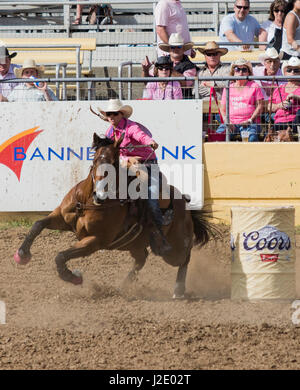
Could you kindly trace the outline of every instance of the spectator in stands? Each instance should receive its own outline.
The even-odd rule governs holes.
[[[82,4],[78,4],[76,7],[76,17],[73,23],[75,25],[80,25],[82,22],[82,16],[83,6]]]
[[[268,20],[263,22],[260,26],[266,31],[262,33],[261,40],[264,41],[269,42],[270,46],[274,47],[279,53],[282,45],[282,28],[285,11],[287,4],[286,0],[276,0],[271,3],[270,7],[269,16]],[[262,49],[262,46],[259,48]]]
[[[143,98],[153,100],[165,100],[182,99],[182,92],[180,83],[177,81],[164,81],[160,82],[148,82],[144,91]],[[173,64],[169,56],[162,56],[157,59],[155,64],[154,77],[172,77]]]
[[[244,79],[242,80],[237,80],[231,83],[229,89],[229,111],[230,115],[229,119],[230,135],[230,140],[234,139],[234,134],[239,134],[243,130],[248,130],[250,134],[248,141],[253,142],[258,141],[258,135],[260,131],[260,116],[263,106],[263,95],[260,88],[256,82]],[[242,58],[232,63],[231,68],[230,75],[235,77],[253,75],[253,72],[251,63]],[[221,112],[224,118],[226,118],[226,91],[224,88],[221,103]],[[218,133],[225,133],[226,125],[222,123],[217,130]]]
[[[197,48],[205,57],[205,65],[203,65],[198,73],[198,77],[212,77],[212,78],[216,76],[220,77],[225,76],[229,76],[230,70],[230,66],[223,64],[220,60],[221,56],[225,55],[229,50],[225,48],[220,48],[216,42],[211,41],[206,44],[204,48]],[[213,80],[211,81],[202,81],[199,85],[199,98],[209,98],[210,92],[211,87],[214,87],[216,91],[218,99],[221,99],[222,92],[225,85],[225,81],[219,81]]]
[[[272,47],[267,49],[264,53],[259,56],[259,60],[260,60],[263,66],[258,66],[254,67],[253,72],[253,76],[282,76],[282,72],[280,68],[280,61],[283,56],[283,52],[278,53],[276,49]],[[271,87],[274,81],[270,80],[256,80],[257,84],[261,86],[264,97],[264,100],[269,100],[271,93]],[[280,84],[284,83],[284,81],[279,81]]]
[[[157,37],[158,44],[163,43],[168,44],[171,33],[179,33],[182,37],[185,42],[190,42],[191,40],[186,14],[180,0],[159,0],[159,1],[155,9],[155,18]],[[186,55],[190,55],[192,58],[195,57],[196,52],[192,49],[185,52]],[[166,55],[167,54],[158,47],[158,56]]]
[[[19,65],[13,64],[11,64],[11,59],[15,57],[18,54],[15,52],[11,54],[10,55],[7,48],[3,48],[5,51],[5,62],[1,64],[0,62],[0,80],[10,79],[14,79],[15,78],[14,69],[19,67]],[[0,83],[0,94],[5,97],[7,97],[15,87],[18,84],[14,83]]]
[[[173,64],[172,76],[175,77],[195,77],[197,73],[198,67],[183,53],[193,47],[193,42],[184,43],[183,39],[180,34],[172,33],[167,44],[163,43],[159,45],[160,49],[165,52],[169,53],[169,56]],[[192,98],[192,89],[194,82],[192,81],[180,81],[184,98]],[[150,70],[151,64],[147,56],[142,63],[142,77],[148,77],[153,75],[153,71]]]
[[[289,0],[286,9],[286,16],[284,20],[283,26],[282,41],[282,50],[284,54],[283,60],[287,60],[293,56],[300,56],[300,43],[299,45],[300,37],[300,0]]]
[[[22,68],[15,68],[14,71],[16,78],[23,78],[29,80],[23,83],[19,83],[7,97],[7,98],[2,95],[0,97],[0,101],[17,102],[25,102],[48,101],[53,101],[57,99],[52,90],[48,87],[46,82],[42,82],[37,85],[31,78],[42,78],[43,76],[44,66],[37,66],[33,59],[28,59],[24,61]]]
[[[256,36],[260,41],[263,41],[263,34],[265,30],[261,28],[260,24],[253,16],[249,15],[250,5],[249,0],[236,0],[234,7],[234,14],[230,14],[224,17],[221,22],[219,35],[221,41],[230,42],[243,42],[245,43],[254,41]],[[250,46],[245,44],[244,45],[234,46],[227,46],[228,50],[249,50]]]
[[[285,130],[289,125],[295,133],[297,131],[296,124],[300,125],[300,79],[288,79],[287,83],[280,86],[273,92],[272,105],[270,100],[270,102],[267,109],[276,113],[274,119],[275,123],[274,130]],[[286,76],[291,75],[300,76],[300,59],[297,57],[291,57],[288,61],[284,61],[282,65],[282,73]]]

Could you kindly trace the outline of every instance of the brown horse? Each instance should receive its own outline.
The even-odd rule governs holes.
[[[137,274],[144,266],[148,253],[149,239],[152,224],[147,215],[147,210],[144,206],[145,200],[118,199],[120,198],[102,200],[97,198],[96,188],[106,176],[101,176],[99,168],[105,163],[115,167],[117,172],[119,167],[119,146],[122,140],[114,142],[106,138],[101,138],[94,133],[93,146],[95,153],[93,164],[87,178],[80,182],[69,191],[59,206],[45,218],[36,222],[15,254],[15,261],[19,264],[26,264],[31,258],[30,249],[34,240],[44,228],[74,232],[79,240],[72,248],[59,252],[55,259],[58,273],[61,279],[76,284],[82,283],[82,276],[72,272],[66,266],[67,260],[90,255],[100,249],[129,251],[135,261],[132,269],[127,276],[126,283],[134,280]],[[207,243],[214,230],[205,211],[192,211],[186,210],[187,199],[183,196],[172,199],[175,189],[171,186],[171,198],[164,205],[172,216],[162,229],[173,249],[162,257],[170,265],[179,267],[175,287],[174,298],[184,297],[186,275],[192,247],[196,244],[201,246]]]

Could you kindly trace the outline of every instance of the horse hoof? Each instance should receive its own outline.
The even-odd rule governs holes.
[[[183,293],[182,295],[176,294],[174,293],[172,298],[175,300],[181,300],[185,299],[185,295]]]
[[[31,259],[31,255],[30,255],[27,257],[21,257],[18,250],[17,251],[14,256],[14,259],[16,263],[22,265],[26,265]]]
[[[75,285],[79,285],[83,283],[83,278],[81,272],[78,270],[74,270],[73,272],[72,270],[73,277],[72,275],[71,283],[73,283]]]

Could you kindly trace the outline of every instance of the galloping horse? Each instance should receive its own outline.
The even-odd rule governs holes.
[[[76,185],[68,192],[59,206],[45,218],[36,222],[15,254],[15,261],[19,264],[26,264],[31,258],[30,249],[33,242],[44,228],[74,232],[79,240],[74,246],[64,251],[59,252],[55,259],[58,273],[61,279],[76,284],[82,284],[82,276],[72,272],[66,266],[67,260],[90,255],[99,249],[129,251],[135,261],[133,267],[127,276],[126,281],[132,282],[144,265],[148,255],[149,237],[151,233],[151,222],[147,216],[147,209],[143,206],[146,200],[116,199],[98,200],[97,189],[106,175],[101,176],[99,168],[105,164],[110,164],[115,167],[117,172],[119,168],[119,148],[122,140],[116,141],[99,137],[95,132],[92,146],[95,151],[93,163],[87,178]],[[170,265],[179,267],[177,275],[174,293],[174,298],[184,297],[186,275],[192,248],[194,244],[203,245],[208,242],[214,230],[208,219],[207,213],[201,210],[197,211],[186,210],[187,199],[183,196],[174,198],[174,187],[170,186],[171,197],[168,208],[173,216],[163,227],[164,232],[173,249],[162,257]]]

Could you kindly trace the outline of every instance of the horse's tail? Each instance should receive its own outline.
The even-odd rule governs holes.
[[[217,239],[215,238],[221,237],[221,233],[218,229],[215,224],[213,224],[210,220],[212,217],[211,212],[204,210],[191,210],[191,214],[194,228],[194,233],[195,237],[194,244],[201,247],[204,245],[212,238]]]

